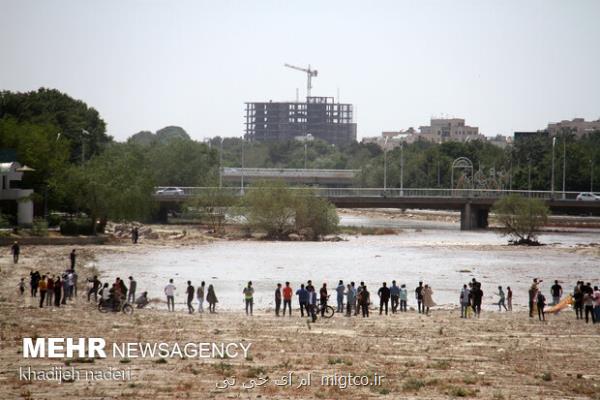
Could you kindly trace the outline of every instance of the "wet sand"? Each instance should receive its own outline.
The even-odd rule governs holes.
[[[376,398],[428,398],[469,397],[503,399],[539,398],[548,399],[600,399],[600,377],[596,363],[600,355],[600,327],[576,321],[572,310],[548,318],[546,324],[530,318],[523,312],[497,313],[494,307],[486,307],[480,319],[460,320],[458,310],[433,310],[429,317],[413,312],[390,316],[378,316],[374,309],[370,318],[346,318],[339,315],[309,325],[294,308],[294,317],[277,318],[262,308],[251,319],[236,311],[222,311],[216,314],[189,315],[183,310],[168,314],[163,304],[153,304],[154,309],[136,310],[132,316],[100,313],[82,297],[85,277],[92,273],[80,265],[80,294],[75,301],[59,309],[39,309],[27,294],[22,298],[16,297],[18,277],[28,275],[31,268],[58,273],[66,264],[70,247],[56,246],[24,247],[21,261],[16,267],[10,262],[7,248],[0,260],[0,399],[54,399],[143,398],[164,399],[187,398],[292,398],[353,399]],[[206,360],[169,358],[164,363],[158,359],[138,358],[123,362],[110,358],[64,360],[24,359],[20,351],[22,337],[104,337],[109,345],[114,342],[252,342],[249,359],[231,358]],[[78,369],[132,368],[133,380],[127,381],[42,383],[19,380],[18,366],[41,368],[67,364]],[[369,375],[385,375],[381,386],[351,387],[346,389],[320,385],[320,375],[335,373]],[[298,376],[313,373],[312,385],[301,388],[276,386],[270,382],[259,388],[243,389],[240,383],[266,376],[272,381],[290,372]],[[95,256],[106,252],[127,254],[133,247],[125,243],[106,246],[87,246],[81,249],[81,261],[90,261]],[[236,386],[221,391],[215,386],[233,375],[237,380]],[[159,247],[165,243],[139,245],[135,251]]]

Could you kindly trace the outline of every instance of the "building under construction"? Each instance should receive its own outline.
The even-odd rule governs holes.
[[[351,143],[356,141],[357,127],[353,120],[353,104],[336,103],[333,97],[307,97],[307,102],[256,102],[246,103],[245,128],[245,136],[246,140],[267,141],[286,140],[305,137],[309,135],[339,146]]]

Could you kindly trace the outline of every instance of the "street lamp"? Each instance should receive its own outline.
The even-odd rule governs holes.
[[[304,142],[304,168],[306,171],[307,167],[307,145],[309,140],[313,141],[313,137],[312,134],[308,133],[305,135]]]
[[[593,167],[594,167],[593,163],[593,159],[590,159],[590,192],[593,193],[593,175],[594,171]]]
[[[531,197],[531,159],[529,156],[528,161],[528,197]]]
[[[222,178],[223,168],[222,164],[223,146],[223,137],[220,138],[220,143],[219,162],[219,188],[222,188]]]
[[[401,169],[400,180],[400,192],[402,196],[403,194],[403,174],[404,164],[403,151],[404,143],[402,140],[400,143],[400,165]]]
[[[564,137],[563,146],[563,173],[562,192],[562,199],[564,200],[566,197],[565,193],[566,173],[566,136]]]
[[[81,131],[81,141],[82,145],[81,150],[82,166],[84,164],[85,160],[85,140],[84,142],[85,135],[87,135],[89,136],[90,134],[87,130],[83,129]]]

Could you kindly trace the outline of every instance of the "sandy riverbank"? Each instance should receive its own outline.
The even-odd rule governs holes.
[[[0,397],[4,399],[23,398],[146,398],[163,399],[186,398],[376,398],[447,398],[452,395],[482,398],[600,398],[600,379],[595,362],[600,356],[600,326],[586,325],[575,320],[572,312],[566,312],[542,324],[521,312],[503,313],[491,312],[489,307],[479,320],[460,320],[456,310],[434,311],[429,318],[412,312],[388,317],[375,315],[368,319],[336,317],[307,326],[306,320],[298,317],[277,318],[259,309],[251,319],[238,312],[222,312],[215,315],[189,315],[182,311],[170,314],[160,309],[138,310],[130,317],[118,314],[103,315],[82,298],[82,290],[78,299],[62,309],[40,309],[29,297],[15,298],[18,277],[26,275],[31,268],[57,273],[66,265],[69,248],[58,246],[25,248],[21,262],[14,267],[5,254],[1,260],[0,301]],[[115,359],[76,360],[72,362],[24,359],[20,352],[22,337],[103,337],[109,342],[252,342],[249,359],[167,359],[166,364],[151,358],[129,360],[123,363]],[[42,368],[66,364],[82,369],[131,368],[133,380],[90,383],[80,380],[60,384],[19,381],[18,366]],[[380,386],[342,388],[321,386],[319,376],[335,372],[367,375],[375,373],[386,376]],[[313,385],[299,389],[268,383],[258,389],[241,389],[241,383],[263,376],[276,380],[291,371],[298,375],[313,374]],[[132,246],[119,244],[110,246],[87,246],[81,249],[81,258],[89,259],[100,252],[128,252]],[[237,386],[218,391],[216,384],[231,376],[237,377]],[[80,276],[85,277],[89,272],[80,268]]]

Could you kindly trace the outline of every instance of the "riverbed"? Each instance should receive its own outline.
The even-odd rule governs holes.
[[[516,247],[507,245],[507,239],[492,231],[460,231],[455,224],[442,222],[394,220],[376,220],[359,217],[344,217],[344,225],[383,226],[403,229],[398,234],[375,236],[344,236],[344,242],[219,241],[209,244],[194,246],[141,248],[133,252],[99,255],[96,262],[106,280],[133,275],[138,282],[138,291],[147,290],[150,297],[163,299],[162,290],[170,278],[174,279],[177,290],[176,301],[181,308],[185,298],[186,281],[190,280],[195,287],[202,281],[214,285],[219,302],[218,307],[224,309],[238,309],[242,307],[242,289],[250,279],[255,287],[255,308],[268,309],[274,306],[273,293],[277,283],[290,282],[294,290],[309,279],[318,287],[326,282],[335,303],[334,289],[340,279],[347,283],[364,281],[371,292],[373,301],[377,301],[376,293],[382,282],[406,284],[409,294],[409,306],[414,304],[414,289],[420,280],[433,287],[435,301],[442,307],[456,306],[461,286],[474,278],[482,282],[484,294],[484,304],[494,309],[491,304],[497,301],[496,291],[499,285],[513,288],[515,305],[522,306],[527,303],[527,290],[534,276],[544,280],[541,288],[548,293],[552,280],[559,280],[567,292],[578,279],[600,284],[600,253],[597,246],[593,251],[581,252],[581,248],[599,243],[600,233],[596,230],[574,230],[562,232],[545,232],[539,240],[547,245],[540,247]]]

